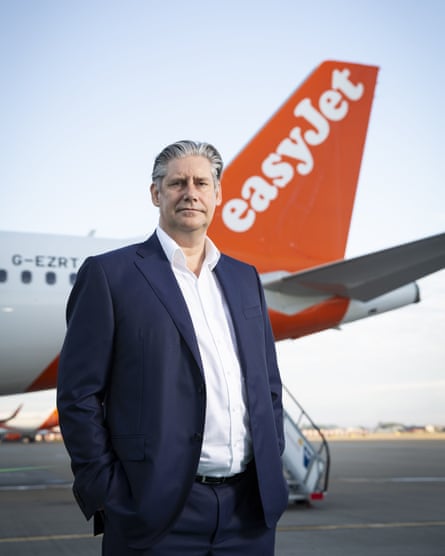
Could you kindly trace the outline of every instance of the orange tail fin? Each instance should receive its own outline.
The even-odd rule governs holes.
[[[50,429],[59,426],[58,410],[54,409],[48,418],[40,425],[39,429]]]
[[[256,265],[260,272],[283,270],[292,271],[343,258],[345,250],[371,107],[378,71],[377,67],[332,61],[327,61],[320,65],[294,93],[226,169],[222,179],[223,203],[215,216],[210,235],[225,252]]]

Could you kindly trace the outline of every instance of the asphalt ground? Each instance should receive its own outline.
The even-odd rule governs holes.
[[[279,522],[275,556],[445,556],[445,440],[396,439],[392,440],[330,441],[332,461],[329,490],[324,500],[310,504],[291,504]],[[63,445],[59,443],[0,444],[0,556],[99,556],[101,539],[92,537],[90,523],[86,522],[75,504],[71,492],[71,473]]]

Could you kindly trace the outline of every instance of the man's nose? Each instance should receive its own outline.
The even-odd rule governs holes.
[[[191,179],[187,180],[184,192],[184,199],[196,199],[197,197],[197,189],[193,180]]]

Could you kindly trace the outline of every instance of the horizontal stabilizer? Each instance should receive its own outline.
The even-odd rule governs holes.
[[[441,269],[445,267],[445,233],[444,233],[348,260],[345,260],[284,276],[279,279],[264,283],[264,289],[292,296],[312,296],[316,293],[366,301],[391,291]]]

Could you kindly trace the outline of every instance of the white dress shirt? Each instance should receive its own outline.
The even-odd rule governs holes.
[[[205,377],[207,403],[204,433],[201,455],[197,473],[201,475],[218,476],[228,476],[242,472],[252,457],[252,450],[244,382],[238,358],[237,347],[231,316],[219,283],[213,271],[221,254],[211,240],[206,237],[205,250],[205,259],[198,277],[188,269],[183,251],[171,237],[158,227],[156,231],[158,238],[171,266],[187,305],[197,339]]]

